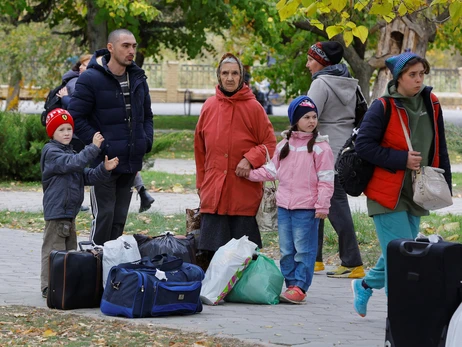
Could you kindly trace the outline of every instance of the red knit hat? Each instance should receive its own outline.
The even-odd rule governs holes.
[[[344,51],[343,46],[339,43],[335,41],[326,41],[322,42],[318,42],[312,45],[307,54],[319,63],[324,66],[334,65],[339,63],[343,56]]]
[[[72,117],[68,111],[61,108],[56,108],[48,113],[46,119],[46,129],[47,133],[50,138],[53,138],[54,133],[59,126],[66,123],[71,125],[73,130],[74,128],[74,122]]]

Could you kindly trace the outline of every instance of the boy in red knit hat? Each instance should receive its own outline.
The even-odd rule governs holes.
[[[42,175],[42,185],[44,194],[43,201],[43,206],[45,225],[41,255],[41,286],[42,296],[46,298],[48,290],[49,262],[49,255],[52,250],[71,250],[77,248],[77,239],[75,227],[75,219],[79,211],[84,198],[84,185],[94,185],[109,178],[113,169],[118,166],[118,157],[109,160],[105,156],[105,162],[93,169],[87,168],[88,164],[96,158],[100,152],[100,148],[104,138],[99,132],[95,133],[92,144],[88,145],[79,153],[74,152],[70,143],[72,139],[74,124],[72,116],[65,109],[57,108],[48,113],[46,120],[46,131],[51,140],[43,148],[40,162]]]

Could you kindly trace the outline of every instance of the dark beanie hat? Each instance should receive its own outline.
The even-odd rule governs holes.
[[[391,72],[395,81],[398,79],[401,72],[404,67],[410,60],[419,56],[414,53],[410,51],[406,51],[403,53],[395,56],[389,57],[391,58],[386,59],[385,63],[387,67]]]
[[[307,96],[299,96],[290,103],[288,110],[288,115],[291,126],[296,125],[300,119],[308,112],[313,111],[318,115],[317,108],[312,99]]]
[[[335,41],[327,41],[323,42],[318,42],[312,45],[307,54],[319,63],[324,66],[334,65],[339,63],[343,56],[344,51],[343,46],[339,43]]]

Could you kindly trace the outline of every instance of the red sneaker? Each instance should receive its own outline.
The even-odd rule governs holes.
[[[280,301],[283,302],[291,303],[296,304],[300,304],[304,303],[306,296],[306,295],[299,287],[295,286],[290,286],[285,292],[280,295]]]

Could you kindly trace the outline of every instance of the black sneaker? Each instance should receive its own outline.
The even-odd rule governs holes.
[[[42,296],[43,298],[47,298],[48,291],[48,287],[44,288],[42,292]]]

